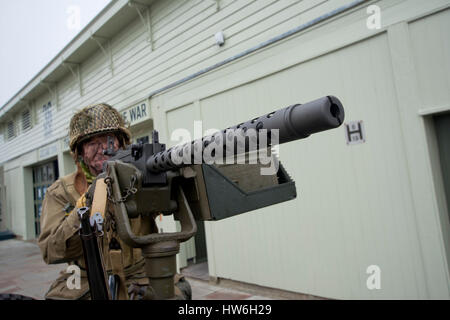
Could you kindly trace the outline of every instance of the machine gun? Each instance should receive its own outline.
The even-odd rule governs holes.
[[[343,123],[344,111],[342,104],[336,97],[329,96],[304,104],[297,104],[281,109],[185,144],[168,149],[158,141],[158,135],[155,130],[152,135],[152,143],[130,145],[125,149],[114,152],[112,140],[108,142],[109,146],[105,153],[112,156],[104,165],[106,170],[98,177],[103,177],[107,186],[108,197],[113,207],[115,223],[119,237],[129,246],[140,248],[145,259],[145,269],[150,282],[153,297],[160,299],[174,299],[174,276],[176,272],[176,255],[179,251],[180,244],[194,236],[197,230],[196,221],[218,220],[296,198],[295,184],[278,160],[274,161],[276,170],[265,167],[262,158],[276,159],[269,151],[276,145],[308,137],[312,134],[339,127]],[[140,217],[143,224],[149,224],[160,214],[173,216],[181,225],[181,231],[168,233],[153,233],[137,235],[132,232],[130,219]],[[238,163],[249,163],[242,166]]]

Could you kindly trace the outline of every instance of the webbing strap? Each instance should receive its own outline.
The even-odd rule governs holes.
[[[98,179],[96,182],[95,189],[91,210],[91,216],[98,212],[100,213],[103,219],[105,219],[105,215],[107,202],[107,186],[103,178],[102,179]]]
[[[122,256],[122,252],[119,248],[119,250],[114,249],[110,249],[109,252],[112,270],[113,274],[118,276],[120,280],[119,284],[118,293],[118,299],[121,300],[129,300],[126,284],[125,276],[124,272]]]

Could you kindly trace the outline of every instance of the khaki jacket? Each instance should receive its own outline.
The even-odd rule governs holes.
[[[80,222],[75,208],[68,215],[64,209],[67,204],[74,206],[86,187],[79,187],[78,181],[81,175],[85,179],[83,174],[79,171],[59,179],[48,188],[43,202],[41,220],[41,233],[38,242],[44,261],[48,264],[66,263],[79,266],[81,270],[81,289],[69,289],[66,283],[67,278],[73,274],[62,271],[60,276],[52,285],[45,297],[51,299],[81,299],[87,297],[89,289],[85,271],[85,264],[79,230]],[[117,237],[122,249],[122,258],[126,279],[138,284],[143,284],[147,281],[143,269],[144,262],[140,249],[129,247]],[[108,241],[106,235],[103,239],[103,254],[106,272],[111,271]],[[140,219],[131,219],[132,230],[136,234],[140,234]]]

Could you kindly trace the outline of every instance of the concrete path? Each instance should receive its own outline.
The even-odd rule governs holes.
[[[0,293],[11,293],[23,295],[39,299],[43,299],[46,292],[51,284],[58,276],[59,272],[65,270],[67,266],[66,264],[52,265],[46,265],[41,256],[40,251],[36,243],[11,239],[9,240],[0,241]],[[270,298],[228,288],[212,285],[205,281],[188,277],[193,293],[193,300],[240,300],[245,299],[249,300],[270,299]]]

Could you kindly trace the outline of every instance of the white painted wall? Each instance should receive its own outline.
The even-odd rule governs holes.
[[[418,20],[420,7],[406,6],[412,2],[383,2],[376,2],[387,9],[384,14],[391,26],[375,34],[363,28],[366,17],[363,12],[356,12],[308,33],[293,38],[276,46],[155,97],[152,102],[160,128],[167,136],[184,122],[186,128],[191,128],[193,120],[203,120],[204,128],[224,128],[293,103],[308,101],[327,94],[334,94],[341,98],[346,108],[346,120],[364,120],[368,140],[365,144],[351,147],[346,146],[344,128],[280,147],[280,158],[297,183],[299,196],[296,200],[223,221],[207,223],[208,254],[210,275],[332,298],[449,298],[448,253],[446,249],[448,224],[447,213],[439,211],[432,177],[424,121],[419,115],[425,99],[432,101],[427,107],[448,105],[448,85],[446,69],[450,55],[445,55],[448,40],[433,29],[446,30],[449,19],[449,9]],[[370,291],[366,286],[367,268],[375,264],[382,270],[382,289]],[[418,86],[430,86],[439,81],[432,96],[428,90],[417,90]],[[411,24],[399,21],[399,13],[410,17]],[[441,66],[445,68],[434,79],[431,71]],[[426,51],[437,52],[432,60],[427,59]]]

